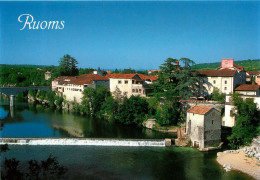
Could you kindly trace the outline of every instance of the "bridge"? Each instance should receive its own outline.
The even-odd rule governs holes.
[[[10,96],[10,106],[14,106],[15,99],[15,95],[16,96],[20,93],[25,91],[34,90],[50,91],[51,89],[51,87],[49,86],[33,86],[31,87],[0,87],[0,93],[2,93],[8,96],[9,98]]]

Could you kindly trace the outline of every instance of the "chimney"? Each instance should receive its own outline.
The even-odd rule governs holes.
[[[177,66],[179,66],[179,61],[177,59],[175,62],[176,67]]]
[[[234,59],[222,59],[221,62],[221,68],[224,68],[222,69],[226,68],[230,68],[234,67]]]

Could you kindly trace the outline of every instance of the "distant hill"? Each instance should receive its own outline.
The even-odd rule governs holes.
[[[260,59],[250,60],[250,59],[248,60],[244,60],[234,61],[234,63],[240,66],[242,66],[246,69],[244,70],[251,71],[256,71],[260,70]],[[195,69],[199,70],[200,69],[215,69],[221,65],[221,63],[219,62],[217,63],[203,63],[194,65],[192,68]]]

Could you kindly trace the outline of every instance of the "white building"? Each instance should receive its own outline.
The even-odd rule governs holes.
[[[102,71],[99,67],[98,69],[93,71],[93,74],[101,75],[102,77],[103,73]]]
[[[250,83],[251,83],[253,78],[254,78],[256,84],[257,83],[259,86],[260,84],[260,71],[248,71],[246,72],[247,78],[247,82]]]
[[[157,76],[147,76],[139,74],[108,74],[107,76],[109,79],[110,83],[110,90],[112,93],[116,91],[117,87],[120,90],[122,95],[125,96],[129,97],[132,95],[137,96],[137,95],[145,97],[148,89],[150,89],[149,86],[153,81],[157,80]]]
[[[72,101],[76,100],[79,104],[81,101],[82,96],[83,98],[83,92],[85,88],[90,87],[96,88],[96,86],[100,85],[107,86],[105,87],[109,88],[109,79],[106,77],[100,75],[92,74],[83,74],[85,75],[77,76],[62,76],[57,78],[52,81],[52,90],[56,90],[58,92],[68,101]]]
[[[239,93],[241,98],[244,99],[244,100],[249,98],[254,100],[254,104],[255,102],[257,104],[257,108],[260,109],[260,89],[260,85],[249,85],[245,84],[236,88],[235,91]],[[232,127],[236,125],[235,116],[234,118],[233,113],[236,113],[235,106],[233,106],[232,101],[231,95],[227,95],[226,97],[225,110],[225,115],[223,119],[222,120],[222,125],[228,127]]]
[[[221,114],[219,111],[212,107],[204,106],[195,106],[187,110],[186,132],[186,134],[190,137],[192,144],[193,147],[201,148],[205,148],[210,146],[221,141]]]
[[[200,75],[204,78],[205,82],[204,86],[209,94],[211,94],[215,88],[219,89],[220,92],[228,94],[233,93],[234,89],[238,86],[246,83],[246,74],[243,67],[241,67],[235,64],[233,59],[222,59],[221,64],[221,66],[215,70],[199,70]]]

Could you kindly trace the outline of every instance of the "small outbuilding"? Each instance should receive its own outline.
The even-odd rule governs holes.
[[[45,73],[45,80],[47,80],[51,78],[51,72],[47,71]]]
[[[186,132],[186,134],[190,137],[192,144],[193,147],[200,148],[204,148],[212,146],[213,144],[220,143],[221,141],[221,114],[219,111],[212,107],[204,106],[194,106],[187,110]]]
[[[145,127],[151,129],[155,126],[156,122],[156,119],[148,119],[145,123]]]

